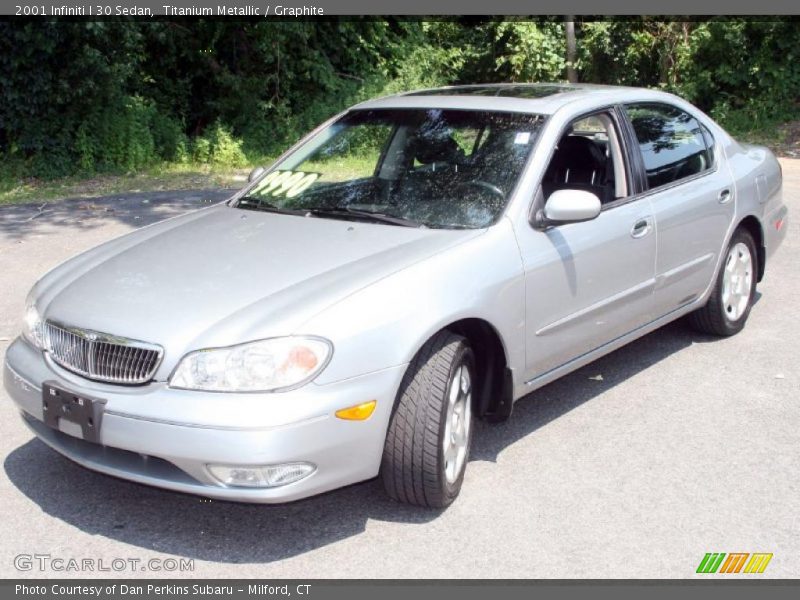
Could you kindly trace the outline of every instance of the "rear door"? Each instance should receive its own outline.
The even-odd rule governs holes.
[[[713,278],[718,257],[735,211],[733,180],[727,168],[721,168],[711,134],[696,118],[685,111],[667,103],[638,103],[624,106],[624,112],[638,144],[638,158],[644,187],[655,217],[657,248],[654,306],[658,316],[663,316],[697,299],[705,290]]]

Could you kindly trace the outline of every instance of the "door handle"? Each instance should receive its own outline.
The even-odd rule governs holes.
[[[726,188],[720,191],[718,195],[718,199],[719,203],[724,204],[730,201],[733,197],[730,190]]]
[[[636,221],[631,231],[631,236],[634,238],[641,238],[649,234],[652,229],[651,223],[649,218],[643,218]]]

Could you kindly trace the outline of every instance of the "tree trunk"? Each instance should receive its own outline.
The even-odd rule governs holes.
[[[578,81],[577,73],[575,69],[576,55],[576,44],[574,16],[565,16],[566,48],[566,58],[567,64],[566,68],[567,76],[567,80],[571,83],[577,83]]]

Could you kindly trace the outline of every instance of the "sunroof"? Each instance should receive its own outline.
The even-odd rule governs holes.
[[[518,85],[497,85],[475,86],[456,86],[447,88],[427,90],[409,93],[410,96],[439,95],[482,96],[508,97],[525,98],[529,99],[542,98],[556,94],[580,89],[574,86],[520,84]]]

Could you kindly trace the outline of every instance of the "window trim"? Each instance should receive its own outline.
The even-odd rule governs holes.
[[[700,126],[701,127],[703,140],[706,145],[707,152],[711,153],[712,166],[708,169],[717,167],[718,159],[718,153],[716,150],[718,143],[711,129],[699,119],[695,115],[695,118]],[[709,146],[706,137],[710,138],[711,142],[711,146]]]
[[[649,197],[655,194],[675,188],[689,182],[695,181],[703,177],[716,173],[719,168],[718,152],[712,152],[713,163],[709,167],[698,173],[688,176],[676,181],[666,183],[651,189],[647,181],[643,156],[632,123],[625,109],[629,106],[636,105],[648,105],[665,106],[690,115],[702,129],[706,131],[713,142],[712,148],[716,148],[718,143],[710,128],[693,112],[664,101],[634,101],[618,105],[618,109],[628,128],[633,140],[633,152],[636,156],[634,162],[639,173],[638,178],[643,187],[635,198],[642,198]],[[701,131],[701,138],[708,154],[710,149],[705,138]]]
[[[634,197],[638,196],[647,189],[647,185],[642,154],[638,147],[638,141],[634,130],[630,121],[627,117],[622,104],[618,104],[613,107],[622,124],[623,134],[625,138],[626,150],[626,156],[634,175],[632,178],[632,186],[635,191],[630,195]]]

